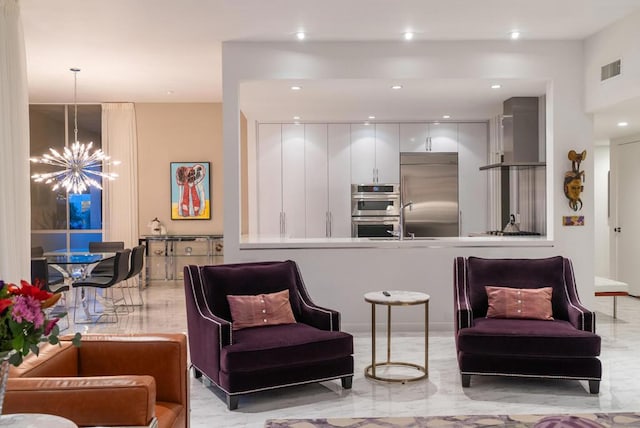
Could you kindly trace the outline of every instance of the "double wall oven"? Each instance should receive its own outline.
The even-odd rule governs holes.
[[[399,184],[353,184],[351,189],[352,227],[352,237],[391,237],[398,232],[399,228],[400,202]]]

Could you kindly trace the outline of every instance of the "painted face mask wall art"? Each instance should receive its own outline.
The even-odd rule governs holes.
[[[584,189],[583,183],[585,180],[585,172],[580,170],[580,164],[585,159],[587,154],[586,149],[579,154],[574,149],[568,152],[568,158],[572,163],[572,167],[571,171],[566,171],[564,179],[564,191],[565,195],[569,200],[569,206],[574,212],[582,209],[583,204],[580,196]]]

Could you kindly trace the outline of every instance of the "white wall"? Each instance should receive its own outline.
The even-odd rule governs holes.
[[[640,11],[622,19],[585,40],[585,91],[586,110],[592,112],[640,96],[640,49],[638,49],[638,40],[640,40]],[[600,82],[601,67],[618,59],[622,59],[622,75]]]
[[[593,299],[594,251],[593,230],[593,186],[586,186],[583,195],[584,207],[580,213],[586,217],[585,227],[562,227],[562,215],[572,215],[563,192],[563,173],[571,168],[566,154],[571,149],[592,151],[592,121],[584,112],[583,50],[581,42],[473,42],[397,43],[264,43],[228,42],[223,44],[223,100],[225,180],[225,261],[294,259],[299,263],[310,293],[319,304],[341,310],[345,328],[367,325],[371,311],[362,299],[362,291],[395,288],[424,290],[432,295],[431,320],[443,328],[452,326],[452,269],[454,255],[472,255],[494,257],[533,257],[562,255],[573,259],[579,289],[583,302],[588,305]],[[241,250],[239,239],[239,86],[242,81],[278,79],[330,79],[334,78],[415,79],[456,78],[503,79],[548,79],[546,116],[547,128],[547,224],[552,246],[541,248],[453,248],[377,249],[303,249]],[[404,319],[406,328],[420,323],[420,316],[416,314]],[[589,156],[582,166],[589,176],[593,171],[593,159]]]
[[[610,256],[609,197],[609,184],[608,176],[610,160],[610,151],[609,146],[596,146],[594,149],[594,171],[593,175],[594,197],[594,218],[595,240],[595,275],[603,277],[607,277],[611,278],[610,269]],[[587,179],[587,186],[590,180]]]

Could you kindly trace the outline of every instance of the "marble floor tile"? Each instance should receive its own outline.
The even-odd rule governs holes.
[[[461,388],[457,366],[453,333],[449,331],[431,331],[429,342],[429,379],[402,384],[374,381],[364,376],[364,369],[371,361],[371,340],[368,332],[355,332],[355,375],[352,390],[343,390],[337,381],[293,387],[248,395],[240,398],[239,408],[231,412],[227,410],[223,395],[215,388],[202,381],[191,378],[191,428],[218,427],[263,427],[266,420],[275,418],[422,416],[466,414],[496,414],[640,411],[640,384],[635,376],[640,373],[638,355],[640,351],[640,298],[618,297],[618,319],[612,319],[612,299],[597,298],[593,308],[597,313],[597,331],[602,337],[603,377],[599,395],[589,395],[586,382],[473,376],[470,388]],[[117,323],[72,326],[76,331],[114,333],[160,332],[187,332],[182,281],[157,281],[143,290],[144,306],[127,315],[121,315]],[[392,356],[394,360],[423,363],[423,337],[416,333],[393,333]],[[384,357],[386,333],[381,330],[377,348],[378,356]]]

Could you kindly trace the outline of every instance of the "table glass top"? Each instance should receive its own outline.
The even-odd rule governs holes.
[[[99,262],[114,257],[116,253],[90,253],[78,254],[66,253],[57,254],[45,255],[48,264],[90,264]]]

